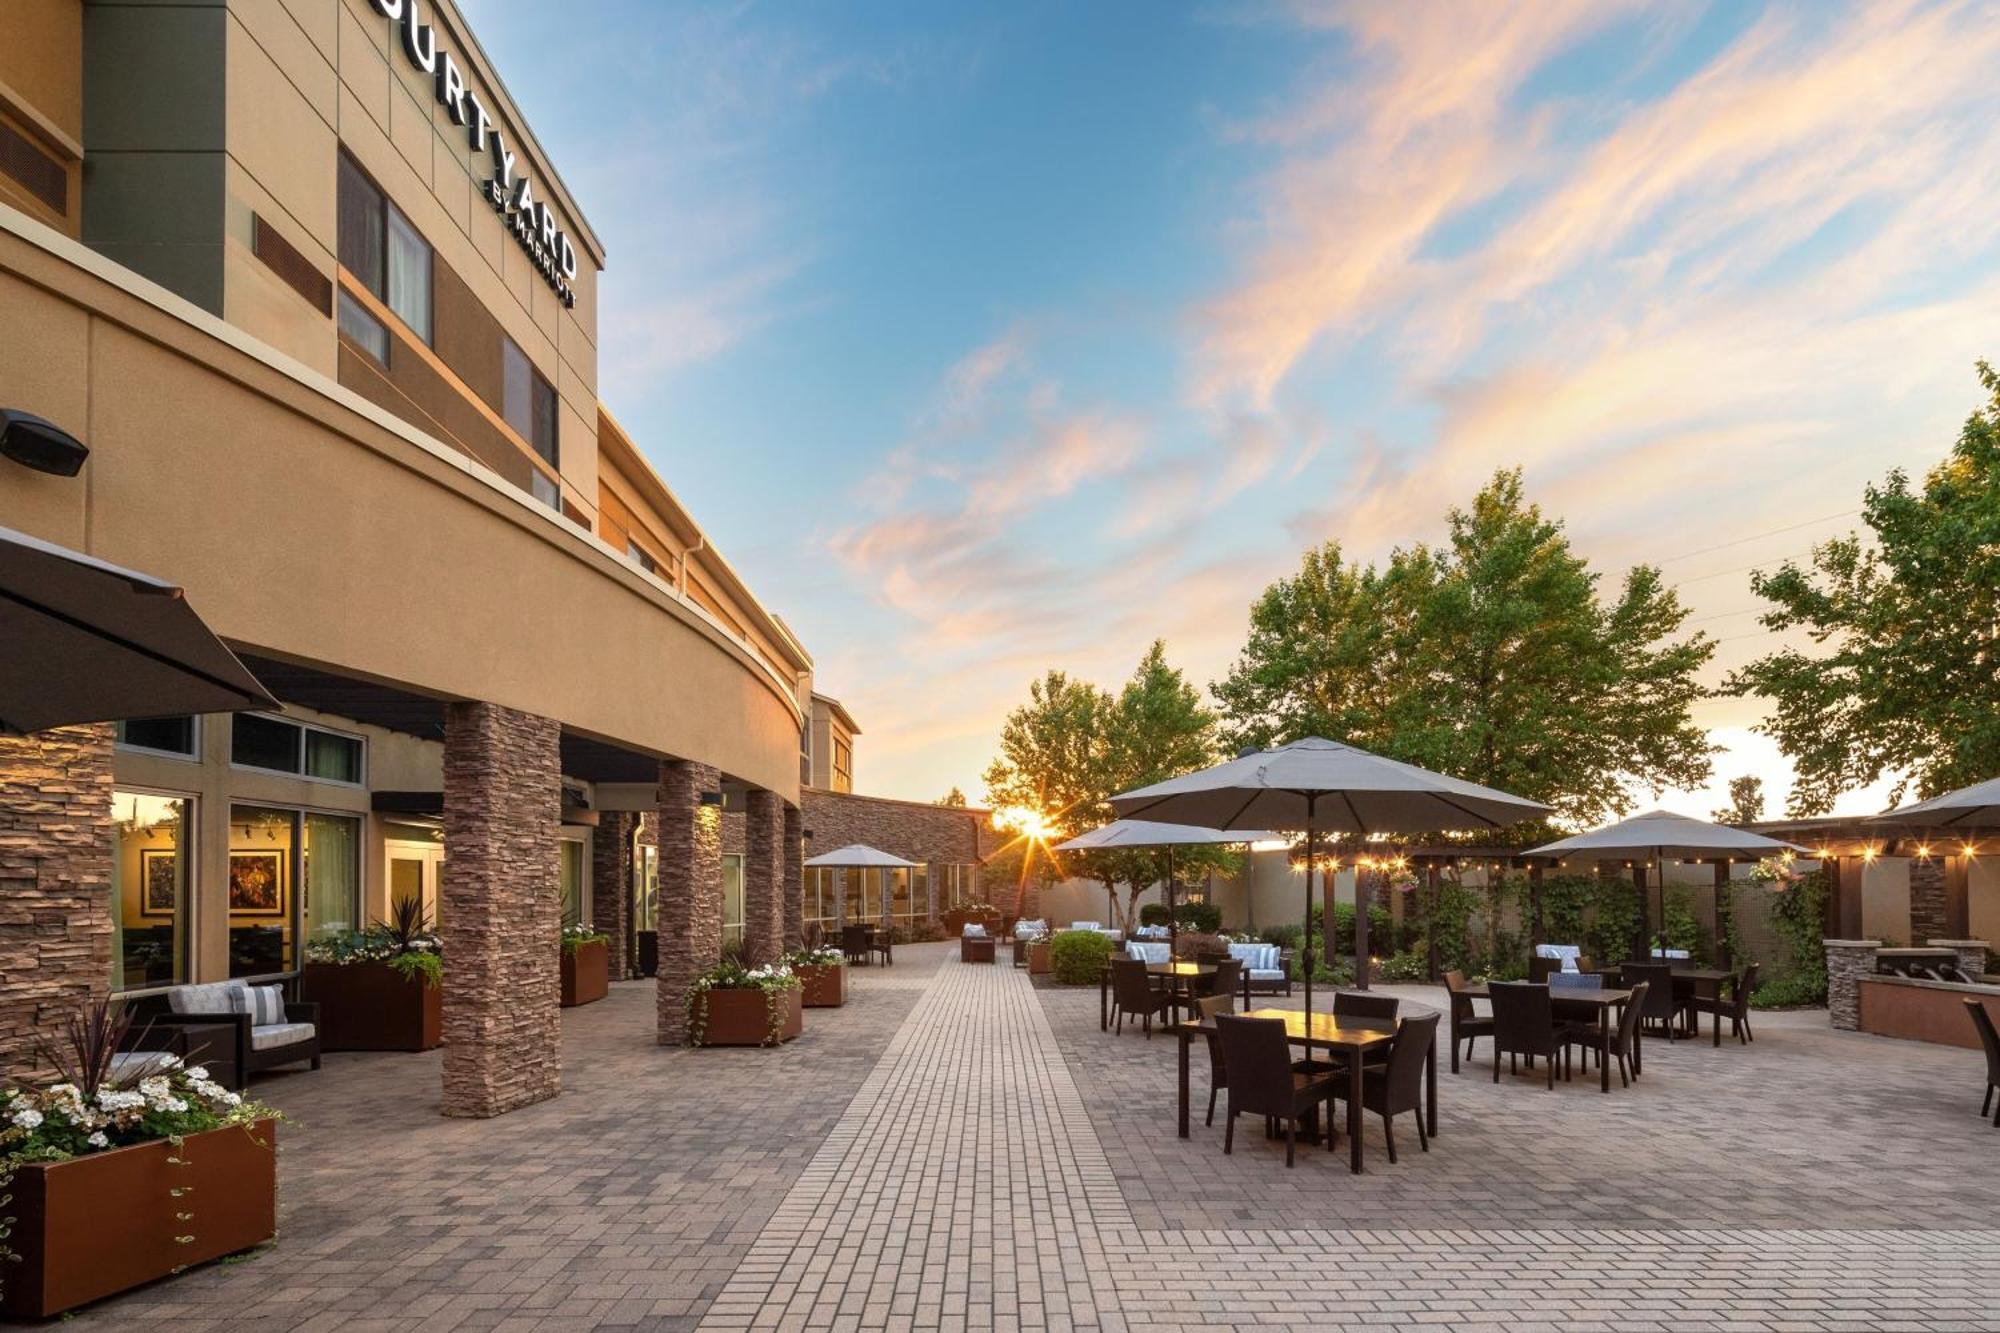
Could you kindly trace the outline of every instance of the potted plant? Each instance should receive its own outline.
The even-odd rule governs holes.
[[[608,936],[591,926],[575,924],[562,927],[561,945],[561,1007],[576,1007],[603,999],[608,993]]]
[[[839,1007],[846,1002],[848,990],[848,976],[844,955],[839,948],[821,944],[787,953],[781,961],[801,983],[801,1002],[804,1007]]]
[[[434,1049],[442,1043],[441,944],[418,900],[405,896],[394,903],[389,917],[361,931],[325,936],[308,942],[301,978],[301,999],[319,1004],[321,1050],[420,1051]]]
[[[119,1080],[117,1055],[130,1021],[100,999],[69,1020],[64,1050],[41,1047],[42,1059],[53,1071],[50,1083],[0,1091],[0,1175],[4,1175],[4,1247],[11,1262],[0,1268],[0,1312],[12,1318],[44,1318],[259,1244],[275,1235],[277,1112],[218,1086],[202,1068],[181,1068],[171,1055],[139,1056],[140,1076]]]
[[[694,980],[687,1001],[687,1033],[691,1046],[776,1046],[799,1036],[802,1031],[802,988],[799,978],[783,963],[751,967],[741,957],[731,955]]]

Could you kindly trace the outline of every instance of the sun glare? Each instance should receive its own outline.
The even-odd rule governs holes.
[[[1043,813],[1029,807],[1016,805],[1002,808],[994,813],[993,823],[999,829],[1016,833],[1033,842],[1046,842],[1056,833],[1055,828]]]

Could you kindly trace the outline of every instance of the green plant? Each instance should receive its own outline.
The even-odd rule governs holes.
[[[340,965],[381,962],[390,962],[414,954],[428,955],[436,966],[404,964],[399,969],[409,976],[408,967],[418,967],[427,977],[435,973],[441,977],[441,943],[419,901],[407,895],[394,901],[389,917],[379,920],[362,930],[323,935],[308,941],[305,952],[307,962]]]
[[[578,924],[567,924],[562,927],[561,936],[561,945],[565,954],[573,956],[581,949],[591,944],[609,941],[609,935],[596,930],[593,926]]]
[[[1663,920],[1660,939],[1665,948],[1688,951],[1693,961],[1703,966],[1710,964],[1712,953],[1709,939],[1694,912],[1692,893],[1684,886],[1675,886],[1667,889],[1663,910]]]
[[[443,971],[442,959],[436,954],[424,952],[411,952],[393,956],[387,960],[387,965],[406,980],[421,980],[427,989],[436,989],[441,986]]]
[[[788,952],[781,957],[780,963],[789,968],[805,966],[818,967],[842,965],[845,960],[842,949],[824,944]]]
[[[1185,902],[1176,904],[1174,914],[1179,930],[1207,934],[1216,934],[1221,930],[1222,912],[1219,906],[1204,902]]]
[[[1304,929],[1298,923],[1282,923],[1263,927],[1259,930],[1257,938],[1263,942],[1277,945],[1281,948],[1296,951],[1300,949],[1304,938]]]
[[[1374,966],[1375,977],[1384,982],[1412,982],[1425,980],[1427,973],[1427,959],[1421,954],[1412,951],[1397,953],[1381,959]]]
[[[1059,931],[1053,935],[1050,945],[1051,974],[1058,983],[1068,985],[1096,984],[1114,947],[1110,939],[1098,931]]]
[[[1756,990],[1751,1003],[1761,1008],[1824,1004],[1828,993],[1823,924],[1829,883],[1824,868],[1794,876],[1786,865],[1764,861],[1752,877],[1775,893],[1771,924],[1786,947],[1788,957],[1780,962],[1780,971]]]
[[[1143,926],[1161,926],[1169,924],[1170,916],[1165,903],[1145,903],[1139,907],[1139,924]]]

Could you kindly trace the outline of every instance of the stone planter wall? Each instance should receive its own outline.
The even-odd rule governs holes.
[[[1934,948],[1951,948],[1957,955],[1959,969],[1974,977],[1989,970],[1989,942],[1981,940],[1961,940],[1933,938],[1925,940],[1928,946]]]
[[[1827,959],[1829,1012],[1831,1025],[1838,1030],[1860,1030],[1858,982],[1861,977],[1875,974],[1877,952],[1883,945],[1879,940],[1844,940],[1828,939],[1824,941]]]

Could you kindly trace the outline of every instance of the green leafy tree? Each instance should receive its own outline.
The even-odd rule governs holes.
[[[1110,817],[1106,798],[1114,792],[1109,746],[1110,718],[1117,701],[1101,688],[1053,669],[1030,685],[1028,701],[1010,712],[1000,729],[999,752],[984,774],[988,804],[999,813],[1017,807],[1038,813],[1057,831],[1075,832],[1094,827]],[[1038,915],[1038,891],[1052,866],[1024,841],[1018,900],[1022,915]]]
[[[1769,698],[1775,709],[1760,730],[1774,737],[1795,766],[1796,779],[1788,805],[1792,815],[1822,814],[1843,791],[1895,775],[1894,799],[1931,796],[2000,774],[2000,375],[1982,361],[1977,374],[1990,399],[1968,418],[1951,453],[1915,487],[1901,468],[1865,491],[1863,517],[1870,539],[1854,534],[1815,547],[1808,568],[1788,561],[1773,573],[1753,573],[1752,589],[1772,605],[1760,622],[1771,631],[1804,630],[1812,646],[1780,648],[1731,674],[1727,690]]]
[[[1273,584],[1252,607],[1250,639],[1225,679],[1214,686],[1230,740],[1265,745],[1317,733],[1550,804],[1564,820],[1589,825],[1631,809],[1628,784],[1636,779],[1658,790],[1701,783],[1710,773],[1712,748],[1692,717],[1698,672],[1714,653],[1714,641],[1700,632],[1682,637],[1688,612],[1652,566],[1629,569],[1614,598],[1600,598],[1600,577],[1571,547],[1561,525],[1526,500],[1517,470],[1499,472],[1467,507],[1449,511],[1447,541],[1439,547],[1398,548],[1381,569],[1347,563],[1333,544],[1306,554],[1299,576]]]
[[[1762,779],[1754,775],[1741,775],[1731,779],[1728,786],[1729,805],[1711,812],[1712,823],[1742,825],[1753,823],[1763,819],[1766,803]]]
[[[1205,767],[1218,757],[1216,717],[1181,671],[1167,663],[1163,641],[1154,641],[1123,688],[1108,718],[1107,744],[1108,776],[1113,784],[1106,797]],[[1104,861],[1112,877],[1126,884],[1125,924],[1136,924],[1139,897],[1150,885],[1163,881],[1171,868],[1177,882],[1185,882],[1212,870],[1232,870],[1236,859],[1226,847],[1176,847],[1170,858],[1162,848],[1105,854]]]
[[[946,794],[938,799],[935,804],[942,807],[953,808],[966,808],[968,803],[964,794],[958,786],[953,785]]]

